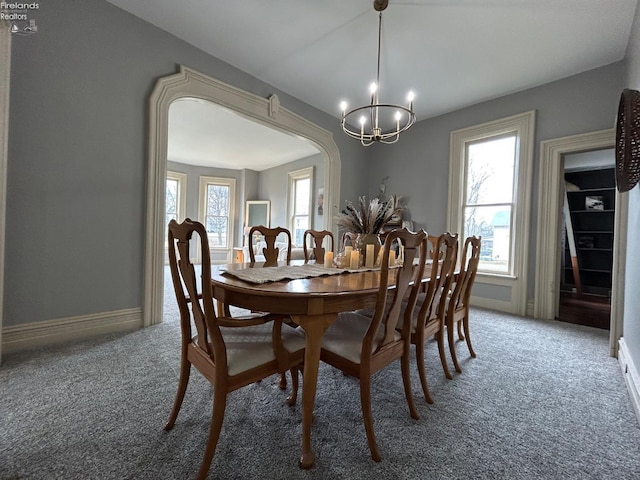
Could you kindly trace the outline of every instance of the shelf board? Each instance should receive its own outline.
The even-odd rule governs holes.
[[[611,248],[585,248],[577,247],[577,249],[583,251],[587,252],[591,251],[598,252],[613,252],[613,249]]]
[[[609,191],[613,191],[615,190],[615,186],[611,187],[587,188],[574,191],[567,191],[567,194],[571,195],[575,194],[588,193],[598,192]]]
[[[572,214],[576,213],[580,214],[585,213],[590,213],[588,214],[595,213],[615,213],[615,209],[595,210],[588,210],[584,209],[582,210],[571,210]]]

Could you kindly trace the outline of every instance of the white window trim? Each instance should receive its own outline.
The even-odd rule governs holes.
[[[450,138],[448,222],[448,230],[454,232],[461,232],[463,223],[462,212],[460,207],[463,203],[464,183],[463,167],[465,158],[465,148],[467,143],[507,133],[516,133],[518,140],[517,184],[512,241],[513,263],[513,275],[496,274],[484,272],[478,274],[476,282],[494,285],[511,286],[512,291],[511,300],[508,307],[511,312],[525,315],[527,310],[527,267],[530,221],[530,210],[535,124],[535,110],[475,126],[451,132]]]
[[[314,166],[299,169],[288,173],[288,192],[287,215],[287,220],[288,228],[293,238],[294,232],[295,196],[295,181],[309,178],[310,182],[309,197],[309,228],[313,228],[314,223],[313,208],[314,175]]]
[[[184,221],[186,214],[186,207],[187,185],[187,174],[179,172],[172,171],[168,171],[166,176],[167,180],[172,180],[177,181],[178,185],[178,194],[177,217],[177,221],[180,222]]]
[[[200,222],[205,223],[206,188],[208,184],[224,185],[228,186],[230,190],[229,195],[230,200],[229,209],[229,224],[227,234],[227,247],[210,247],[210,251],[221,252],[227,252],[227,262],[231,257],[231,253],[233,246],[233,233],[235,230],[235,210],[236,198],[235,194],[236,190],[236,180],[232,178],[205,176],[199,176],[199,203],[198,214]],[[201,259],[201,252],[198,252],[198,259]]]

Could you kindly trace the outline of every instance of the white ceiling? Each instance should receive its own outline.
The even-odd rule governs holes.
[[[318,154],[319,150],[306,140],[273,129],[247,119],[235,112],[207,101],[194,98],[183,98],[172,102],[169,111],[168,160],[176,162],[200,166],[239,169],[245,168],[259,171],[292,161]]]
[[[414,90],[416,97],[414,104],[418,121],[622,60],[627,45],[637,0],[392,0],[383,14],[380,102],[403,103],[407,91]],[[113,4],[179,37],[214,56],[291,95],[338,118],[340,100],[345,99],[353,106],[368,102],[368,85],[376,79],[377,13],[373,9],[373,0],[219,0],[204,2],[200,0],[108,0]]]

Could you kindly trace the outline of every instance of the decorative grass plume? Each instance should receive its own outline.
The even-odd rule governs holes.
[[[348,201],[345,209],[336,217],[337,225],[347,231],[362,234],[377,234],[381,232],[383,227],[391,220],[393,216],[401,210],[398,206],[398,201],[395,196],[391,196],[387,202],[380,202],[378,198],[373,199],[367,203],[366,197],[360,196],[357,207]]]

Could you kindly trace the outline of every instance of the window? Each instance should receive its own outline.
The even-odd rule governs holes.
[[[185,218],[186,192],[186,184],[187,174],[169,171],[167,173],[165,195],[165,228],[171,220],[174,219],[179,222]]]
[[[511,311],[524,313],[526,306],[526,268],[529,233],[529,207],[533,157],[533,140],[535,112],[531,111],[485,124],[452,132],[451,137],[450,163],[449,230],[459,232],[461,241],[469,235],[482,236],[481,255],[478,271],[483,283],[511,286]]]
[[[307,168],[289,172],[289,193],[288,191],[289,203],[288,209],[289,215],[289,229],[292,234],[292,243],[298,246],[302,246],[304,232],[308,229],[312,228],[312,195],[313,173],[313,166]]]
[[[201,176],[200,181],[200,218],[208,234],[209,243],[210,249],[229,249],[232,243],[233,223],[233,216],[235,200],[235,179]]]
[[[473,235],[482,236],[482,243],[479,270],[509,274],[513,272],[513,260],[511,239],[512,227],[512,215],[515,211],[514,187],[517,137],[512,133],[506,136],[490,138],[467,143],[465,150],[465,165],[466,177],[462,208],[464,222],[461,232],[461,239]]]

